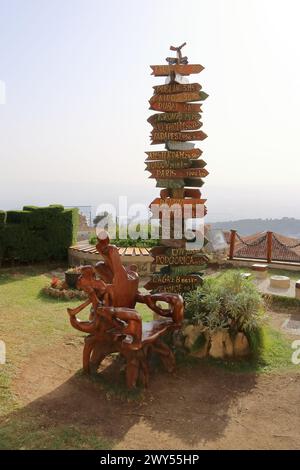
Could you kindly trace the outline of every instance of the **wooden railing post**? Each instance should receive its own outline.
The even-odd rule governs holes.
[[[230,242],[229,259],[233,259],[234,254],[234,250],[236,237],[236,230],[231,230]]]
[[[272,248],[273,236],[273,232],[268,231],[267,234],[267,262],[270,263],[272,262]]]

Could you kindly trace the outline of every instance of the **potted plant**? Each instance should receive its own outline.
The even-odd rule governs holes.
[[[76,288],[77,281],[81,273],[80,267],[72,267],[65,271],[65,281],[69,288]]]

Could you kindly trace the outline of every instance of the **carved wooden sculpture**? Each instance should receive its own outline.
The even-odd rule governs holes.
[[[162,338],[168,331],[180,328],[183,320],[184,313],[183,300],[180,295],[170,293],[142,294],[138,289],[139,278],[135,266],[124,267],[116,246],[110,245],[108,236],[106,232],[98,241],[96,248],[105,261],[97,263],[96,267],[86,266],[81,267],[81,275],[76,285],[88,294],[88,299],[81,305],[73,309],[68,309],[71,325],[78,330],[89,334],[85,339],[85,344],[83,354],[83,369],[88,372],[96,372],[102,360],[111,353],[118,352],[126,359],[126,380],[128,388],[133,388],[139,378],[146,387],[149,379],[149,359],[152,352],[157,353],[168,371],[172,371],[175,366],[175,358],[170,348],[164,343]],[[144,323],[135,308],[137,302],[144,303],[157,314],[162,317],[160,320]],[[90,304],[91,306],[89,321],[81,321],[77,318],[77,314]],[[168,303],[168,308],[164,309],[157,304],[161,301]]]

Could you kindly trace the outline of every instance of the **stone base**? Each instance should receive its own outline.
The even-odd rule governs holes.
[[[201,325],[188,325],[182,330],[183,338],[183,345],[193,357],[203,358],[209,356],[220,359],[245,356],[250,354],[250,347],[247,338],[244,333],[240,332],[237,333],[233,339],[231,336],[228,329],[220,329],[212,332]],[[201,334],[203,341],[201,345],[197,348],[197,341],[200,337]]]
[[[286,276],[283,276],[275,275],[270,277],[270,287],[277,288],[285,289],[289,289],[290,287],[290,278]]]

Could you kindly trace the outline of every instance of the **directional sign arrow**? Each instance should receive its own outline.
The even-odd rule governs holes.
[[[153,86],[154,92],[157,94],[171,94],[175,93],[192,92],[199,92],[201,89],[201,85],[197,83],[186,84],[182,84],[172,83],[171,84],[159,85]]]
[[[165,113],[159,113],[151,115],[147,120],[150,124],[154,125],[163,122],[170,123],[175,122],[175,123],[183,121],[198,121],[200,118],[200,114],[196,112],[167,112]]]
[[[196,149],[192,148],[192,149],[185,150],[163,151],[149,151],[145,152],[147,155],[147,160],[163,160],[184,159],[197,159],[202,153],[201,149]]]
[[[190,198],[192,199],[184,198],[186,199],[168,198],[164,199],[160,198],[155,198],[151,203],[149,207],[151,208],[152,205],[157,205],[161,206],[162,205],[166,205],[170,207],[174,205],[180,205],[181,207],[191,205],[195,206],[196,204],[203,205],[208,200],[204,199],[196,199]]]
[[[203,124],[198,120],[193,120],[189,121],[183,121],[175,123],[161,123],[153,124],[154,130],[157,131],[163,131],[172,132],[188,130],[196,130],[201,128]]]
[[[157,111],[170,112],[194,113],[201,112],[201,104],[199,103],[184,103],[170,102],[164,103],[156,102],[151,104],[150,109]]]
[[[179,275],[175,276],[167,275],[153,275],[151,280],[147,282],[144,286],[144,288],[149,290],[154,289],[158,286],[162,285],[173,284],[187,285],[190,286],[200,285],[204,282],[200,275]]]
[[[199,140],[202,141],[208,136],[203,131],[187,132],[167,132],[155,131],[155,130],[151,132],[152,144],[165,143],[163,142],[172,141],[179,141],[183,142]]]
[[[204,68],[202,65],[198,64],[188,64],[184,65],[180,64],[176,64],[174,65],[151,65],[152,72],[151,74],[155,76],[169,76],[172,72],[175,73],[182,75],[187,75],[200,73]]]
[[[151,172],[150,178],[161,179],[169,179],[176,178],[174,179],[187,178],[202,178],[206,177],[209,173],[205,168],[190,168],[186,169],[159,169],[147,170]]]
[[[149,102],[150,104],[158,102],[162,103],[177,102],[186,103],[184,102],[199,101],[201,100],[201,96],[199,92],[183,92],[185,93],[165,94],[155,94],[150,98]]]

